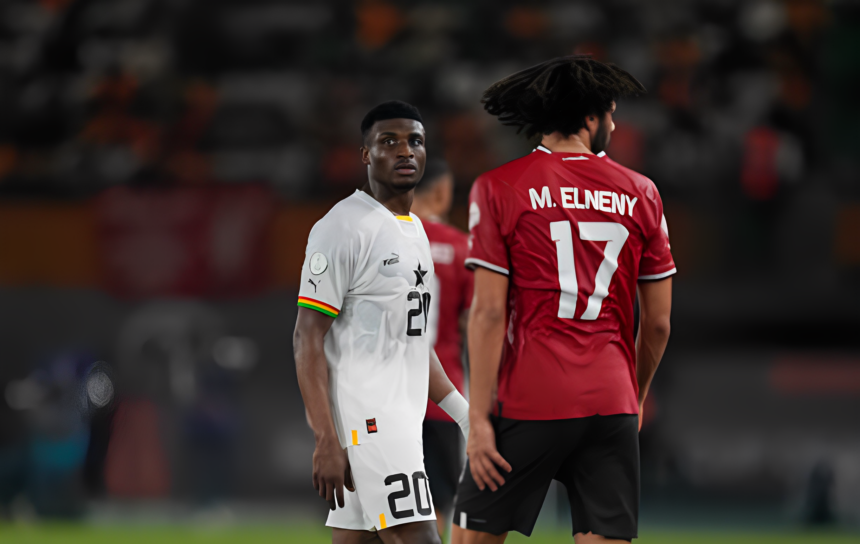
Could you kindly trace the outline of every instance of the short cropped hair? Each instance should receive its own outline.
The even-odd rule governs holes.
[[[418,109],[414,106],[405,102],[397,100],[391,100],[380,104],[371,109],[365,116],[360,125],[362,137],[366,138],[371,128],[376,122],[384,120],[402,118],[415,120],[423,124],[423,120]]]
[[[599,115],[610,111],[613,99],[646,93],[646,89],[634,76],[617,66],[595,60],[589,55],[574,55],[553,59],[513,74],[495,83],[484,92],[482,102],[486,111],[495,116],[505,125],[515,126],[529,138],[537,134],[548,134],[557,131],[566,136],[576,133],[585,126],[585,117],[589,115]]]
[[[446,161],[441,159],[433,159],[427,161],[422,179],[415,189],[415,193],[423,193],[427,191],[437,184],[446,174],[450,174],[450,169]]]

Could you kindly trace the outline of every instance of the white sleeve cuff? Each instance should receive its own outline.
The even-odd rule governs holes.
[[[474,258],[465,258],[465,264],[467,268],[474,269],[475,266],[479,266],[504,275],[509,275],[509,270],[500,266],[496,265],[480,259]]]
[[[469,433],[469,405],[465,398],[455,389],[441,401],[437,405],[450,416],[460,427],[467,440]]]
[[[649,275],[643,275],[638,277],[638,280],[643,281],[657,280],[665,278],[670,276],[678,272],[674,267],[670,270],[662,273]]]

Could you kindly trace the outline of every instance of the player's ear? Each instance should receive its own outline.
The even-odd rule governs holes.
[[[584,130],[588,133],[589,139],[589,148],[590,148],[599,127],[599,121],[595,115],[587,115],[585,118],[585,125]]]
[[[361,158],[363,164],[368,165],[370,164],[369,153],[369,148],[365,146],[361,146],[360,148]]]

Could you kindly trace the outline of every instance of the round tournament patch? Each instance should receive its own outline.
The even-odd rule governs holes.
[[[322,273],[327,269],[328,263],[326,257],[321,253],[317,252],[312,255],[309,262],[309,267],[311,274],[318,275]]]

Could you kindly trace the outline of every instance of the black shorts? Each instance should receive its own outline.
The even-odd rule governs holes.
[[[621,414],[561,420],[529,421],[493,418],[498,450],[513,468],[511,473],[503,473],[506,483],[496,491],[480,491],[472,478],[468,464],[459,483],[453,522],[464,528],[498,535],[513,530],[530,536],[551,482],[554,478],[565,485],[570,500],[573,534],[590,532],[609,538],[629,540],[637,537],[640,484],[639,463],[638,415]]]
[[[462,439],[462,431],[457,423],[443,421],[425,420],[423,426],[423,444],[425,469],[430,486],[430,490],[436,511],[449,517],[453,505],[459,478],[463,468]]]

